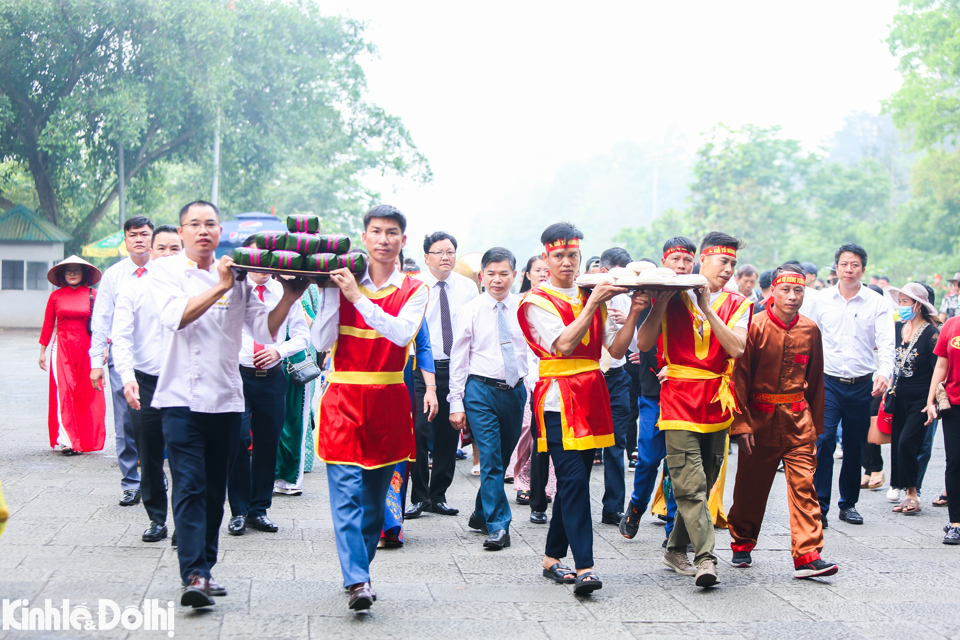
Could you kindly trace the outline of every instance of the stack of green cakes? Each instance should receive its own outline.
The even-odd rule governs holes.
[[[313,272],[328,272],[341,268],[346,268],[356,275],[362,275],[367,267],[366,255],[359,252],[350,252],[350,238],[342,235],[321,235],[317,233],[319,229],[319,217],[308,215],[292,215],[287,218],[288,231],[264,231],[254,235],[254,246],[234,249],[233,260],[239,266],[251,266]]]

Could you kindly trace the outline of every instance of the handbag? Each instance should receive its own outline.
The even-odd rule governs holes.
[[[306,357],[305,353],[302,352],[287,359],[286,364],[286,371],[294,383],[302,386],[321,376],[321,371],[315,359]],[[303,358],[299,361],[295,362],[293,360],[298,354]]]
[[[867,441],[872,444],[881,445],[891,443],[892,424],[892,416],[886,413],[883,406],[881,406],[876,419],[871,421],[868,433]]]
[[[944,382],[940,382],[937,387],[935,393],[935,402],[937,406],[937,413],[939,417],[945,413],[949,412],[952,408],[949,398],[947,394]]]
[[[901,370],[905,364],[907,359],[914,348],[919,338],[923,333],[929,324],[925,322],[914,334],[906,349],[902,352],[896,367],[893,383],[884,396],[883,405],[883,409],[886,414],[892,416],[895,408],[896,387],[899,376],[897,372]]]

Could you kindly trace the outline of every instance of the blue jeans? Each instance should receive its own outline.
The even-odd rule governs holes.
[[[640,396],[638,401],[639,411],[639,426],[637,448],[638,458],[635,470],[633,491],[631,501],[641,513],[646,510],[658,478],[658,471],[666,455],[664,435],[657,426],[659,415],[659,397]],[[676,510],[676,502],[669,484],[665,489],[666,493],[667,515],[666,536],[672,532]]]
[[[489,533],[502,529],[508,529],[512,519],[511,509],[504,488],[504,469],[520,437],[527,388],[522,384],[511,390],[501,390],[473,379],[467,379],[463,401],[465,412],[480,457],[480,487],[476,495],[474,515],[485,522]]]
[[[374,558],[383,527],[386,505],[386,497],[396,465],[392,464],[369,470],[355,465],[339,464],[327,464],[326,468],[334,532],[344,587],[370,581],[370,564]]]
[[[840,499],[837,506],[842,510],[854,508],[859,498],[861,473],[862,454],[870,424],[870,408],[873,383],[870,379],[848,386],[828,377],[825,380],[825,416],[824,433],[817,439],[817,467],[814,478],[822,514],[828,514],[831,500],[834,460],[833,456],[837,443],[837,428],[842,419],[843,424],[842,439],[843,456],[839,481]]]
[[[118,466],[122,475],[121,486],[122,490],[140,490],[140,478],[138,466],[139,459],[133,427],[130,414],[130,408],[124,396],[124,386],[119,371],[114,367],[112,348],[107,362],[108,376],[110,380],[111,396],[114,412],[116,450],[118,461]]]
[[[630,380],[623,367],[610,369],[604,377],[610,397],[615,444],[603,449],[604,475],[604,493],[602,499],[602,511],[606,514],[619,514],[623,512],[625,499],[625,484],[624,453],[626,449],[626,439],[631,419],[629,397]]]

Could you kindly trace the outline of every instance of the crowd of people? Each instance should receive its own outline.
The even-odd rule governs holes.
[[[567,222],[549,225],[518,278],[516,256],[501,246],[485,251],[475,280],[456,272],[458,240],[444,231],[425,236],[423,273],[403,257],[407,218],[392,205],[376,205],[364,215],[361,241],[369,263],[362,277],[341,269],[319,278],[278,278],[237,269],[228,255],[217,260],[221,213],[211,202],[195,201],[181,208],[178,227],[158,226],[142,215],[125,221],[126,258],[102,272],[75,255],[52,267],[47,278],[54,284],[41,337],[40,366],[50,371],[49,442],[65,456],[100,450],[105,443],[105,379],[113,401],[122,506],[143,503],[149,522],[143,542],[166,539],[169,491],[185,606],[210,606],[228,590],[213,578],[225,505],[229,501],[228,535],[279,530],[268,516],[274,494],[299,495],[315,456],[325,464],[336,544],[350,610],[364,611],[376,602],[370,567],[378,548],[403,545],[405,519],[460,514],[447,497],[463,447],[472,444],[480,486],[466,522],[490,552],[509,547],[513,513],[507,487],[512,482],[515,503],[530,506],[530,522],[547,526],[541,574],[583,596],[604,586],[594,561],[590,478],[594,465],[603,464],[602,522],[633,539],[648,508],[667,522],[662,563],[702,589],[720,584],[714,526],[730,528],[733,567],[751,567],[772,482],[780,470],[786,477],[795,578],[830,577],[839,568],[821,557],[833,497],[833,464],[840,458],[838,519],[854,526],[864,523],[857,506],[861,489],[884,488],[881,443],[891,443],[889,497],[902,516],[921,513],[920,491],[938,421],[942,421],[946,460],[945,487],[933,504],[949,509],[944,544],[960,544],[960,477],[960,372],[960,320],[956,319],[960,273],[953,279],[938,311],[935,290],[922,283],[864,285],[868,253],[855,243],[839,247],[826,282],[813,264],[791,261],[765,272],[737,262],[741,240],[717,230],[700,239],[669,237],[657,262],[679,274],[700,273],[708,285],[683,290],[605,283],[577,286],[581,273],[606,273],[634,262],[619,246],[582,261],[583,232]],[[733,502],[727,514],[723,495],[731,438],[739,445]]]

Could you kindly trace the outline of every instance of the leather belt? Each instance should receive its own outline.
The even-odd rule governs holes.
[[[868,374],[853,378],[848,378],[833,376],[825,373],[825,377],[841,384],[848,385],[855,385],[872,379],[874,374]]]
[[[267,377],[283,371],[283,366],[279,365],[266,369],[257,369],[253,367],[248,367],[240,364],[239,368],[242,373],[246,373],[258,377]]]
[[[436,360],[435,359],[434,364],[436,368],[441,368],[448,369],[450,361],[448,360]]]
[[[513,386],[508,385],[505,380],[495,379],[477,375],[470,374],[469,378],[473,379],[486,385],[491,386],[503,391],[507,391],[515,389],[524,383],[522,378],[518,381],[517,385]]]

